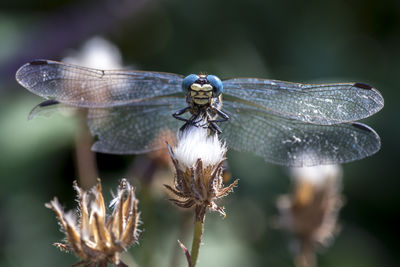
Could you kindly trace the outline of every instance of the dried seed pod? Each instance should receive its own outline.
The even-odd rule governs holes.
[[[74,181],[74,188],[77,193],[77,201],[79,204],[78,214],[76,215],[71,212],[65,213],[59,202],[56,198],[45,204],[46,207],[52,209],[56,214],[62,228],[66,235],[65,243],[55,243],[54,245],[65,251],[72,251],[82,260],[81,264],[91,264],[101,266],[105,266],[109,263],[121,266],[125,266],[120,260],[120,253],[126,250],[133,244],[138,242],[140,231],[137,226],[140,224],[139,217],[139,213],[137,208],[138,202],[135,196],[133,188],[126,179],[122,179],[116,197],[112,200],[110,205],[113,209],[112,214],[107,217],[100,179],[98,179],[97,185],[87,192],[81,188]]]
[[[226,146],[219,140],[217,135],[208,135],[207,129],[200,127],[190,127],[178,135],[178,142],[176,147],[172,148],[168,145],[170,155],[175,167],[175,173],[174,186],[164,185],[176,198],[170,199],[174,204],[182,208],[188,208],[195,207],[196,216],[196,220],[200,221],[204,219],[204,214],[207,208],[216,211],[225,216],[224,208],[219,206],[214,202],[230,193],[237,184],[238,179],[228,186],[224,188],[222,174],[226,151]]]

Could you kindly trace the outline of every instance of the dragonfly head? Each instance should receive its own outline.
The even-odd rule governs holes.
[[[182,85],[182,88],[185,94],[186,93],[193,103],[200,105],[205,105],[211,103],[212,99],[218,97],[222,92],[223,86],[221,80],[217,76],[211,75],[201,75],[191,74],[184,78]]]

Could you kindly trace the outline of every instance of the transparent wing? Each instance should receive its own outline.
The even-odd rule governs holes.
[[[79,112],[79,108],[52,100],[45,100],[34,107],[30,112],[28,116],[28,120],[31,120],[38,117],[46,118],[50,117],[55,114],[61,115],[64,116],[72,116]]]
[[[291,166],[310,166],[324,164],[331,164],[349,162],[369,156],[377,152],[380,147],[380,138],[373,130],[364,124],[356,123],[346,123],[334,125],[319,125],[278,117],[252,108],[243,104],[232,103],[228,101],[224,103],[224,111],[230,116],[230,120],[225,123],[219,124],[222,129],[222,134],[226,139],[228,147],[240,151],[245,151],[253,153],[264,158],[266,161],[282,165]]]
[[[181,92],[182,76],[168,73],[115,70],[110,71],[93,69],[46,60],[37,60],[24,65],[17,71],[16,76],[17,81],[23,86],[35,94],[49,99],[53,99],[64,103],[76,106],[89,108],[94,107],[107,107],[132,104],[153,98],[176,94]]]
[[[380,110],[384,104],[383,98],[377,90],[365,84],[359,83],[315,84],[304,84],[262,79],[250,78],[236,78],[223,81],[224,93],[224,97],[234,102],[245,103],[261,110],[284,117],[311,123],[327,125],[355,121],[369,116]]]
[[[88,116],[88,124],[92,134],[99,140],[94,143],[92,150],[99,152],[115,154],[138,154],[160,149],[165,145],[166,136],[175,135],[180,126],[182,126],[182,122],[172,117],[172,113],[181,108],[185,107],[185,98],[173,97],[153,100],[149,103],[144,102],[136,105],[121,106],[109,108],[99,108],[89,109]]]

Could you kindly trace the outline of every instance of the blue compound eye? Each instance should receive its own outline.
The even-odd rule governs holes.
[[[217,76],[213,75],[209,75],[208,74],[207,79],[213,87],[214,89],[213,95],[214,97],[218,97],[222,92],[223,90],[223,86],[222,82]]]
[[[199,76],[195,74],[191,74],[187,76],[186,76],[183,81],[182,84],[182,89],[184,93],[186,93],[188,92],[191,85],[197,80],[198,80]]]

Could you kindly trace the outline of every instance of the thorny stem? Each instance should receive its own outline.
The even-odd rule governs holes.
[[[203,218],[201,218],[201,220],[196,219],[194,227],[193,238],[191,253],[191,257],[193,265],[193,267],[195,267],[196,266],[200,248],[202,237],[204,229],[204,225],[205,213],[203,213]],[[196,213],[196,217],[197,219],[197,215]]]

